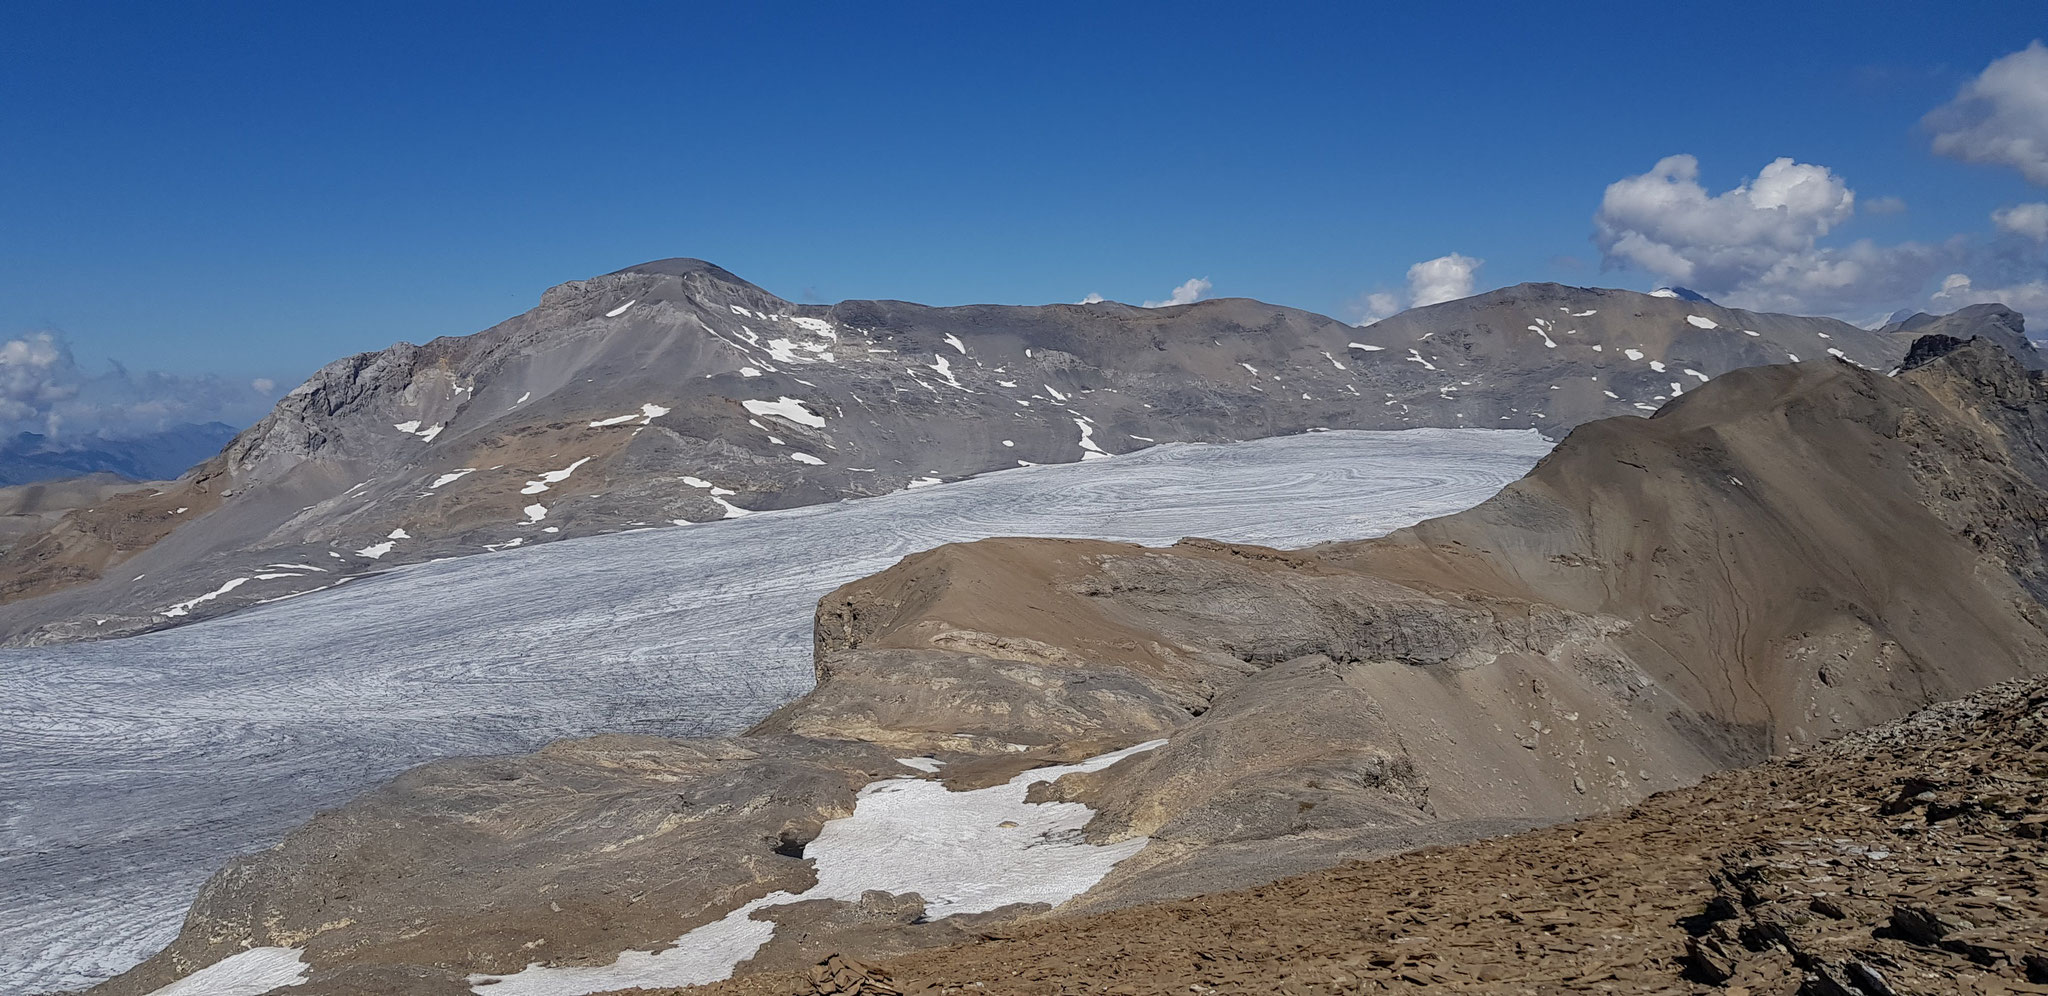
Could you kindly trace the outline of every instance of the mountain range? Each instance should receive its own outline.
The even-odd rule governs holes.
[[[1118,304],[930,307],[887,300],[795,305],[704,261],[671,258],[548,289],[537,308],[479,333],[349,357],[325,366],[255,425],[169,487],[127,493],[67,515],[0,555],[0,638],[17,645],[110,637],[178,624],[418,562],[631,528],[689,525],[767,510],[883,494],[1023,465],[1104,458],[1163,442],[1217,442],[1328,429],[1463,427],[1534,429],[1554,438],[1589,419],[1647,413],[1728,371],[1758,364],[1843,359],[1881,372],[1897,367],[1912,336],[1928,330],[2009,335],[2029,354],[2018,315],[1989,305],[1876,333],[1829,319],[1750,313],[1679,297],[1530,283],[1404,313],[1361,329],[1298,310],[1238,298],[1151,309]]]
[[[218,422],[178,426],[131,438],[93,438],[59,441],[38,433],[22,432],[0,443],[0,486],[23,485],[96,474],[111,474],[133,481],[171,480],[218,453],[237,433],[233,426]]]

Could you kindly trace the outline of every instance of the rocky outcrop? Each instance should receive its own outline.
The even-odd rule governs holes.
[[[164,493],[167,504],[80,510],[0,557],[0,639],[21,643],[120,635],[201,618],[404,564],[616,530],[697,522],[899,490],[1017,466],[1104,457],[1163,442],[1237,440],[1331,428],[1533,428],[1554,436],[1591,419],[1646,412],[1730,369],[1835,354],[1879,370],[1897,366],[1907,342],[1833,321],[1726,310],[1707,302],[1548,284],[1523,285],[1413,311],[1361,329],[1319,315],[1238,298],[1151,310],[1118,304],[932,308],[890,300],[795,305],[701,260],[662,260],[547,290],[537,308],[479,333],[342,358],[319,370],[263,419]],[[2017,315],[1972,311],[1938,321],[1940,331],[2017,329]]]
[[[1061,989],[1143,996],[1189,993],[1520,993],[1881,994],[2033,992],[2048,983],[2048,902],[2040,890],[2048,798],[2042,791],[2040,742],[2048,730],[2048,682],[2010,683],[1832,743],[1656,796],[1627,811],[1536,831],[1325,870],[1251,889],[1017,926],[960,946],[860,966],[859,973],[907,994],[1037,994]],[[805,996],[822,990],[811,973],[781,972],[746,976],[688,993],[694,996]]]
[[[2043,379],[1982,340],[1925,344],[1897,377],[1837,362],[1740,370],[1642,419],[1582,425],[1529,475],[1479,507],[1374,540],[1291,551],[1193,540],[1166,549],[1070,540],[991,540],[921,553],[821,600],[815,629],[818,688],[739,739],[676,743],[615,737],[558,746],[528,759],[431,765],[228,868],[206,888],[173,948],[101,990],[135,994],[244,948],[300,952],[312,969],[305,993],[346,991],[351,979],[406,976],[410,992],[459,991],[471,972],[511,993],[660,980],[643,950],[692,952],[745,932],[720,972],[805,967],[834,952],[862,958],[957,940],[996,921],[1105,909],[1264,882],[1335,863],[1606,812],[2038,669],[2048,655],[2038,549],[2023,538],[2048,526],[2048,474],[2032,425],[2044,413]],[[961,905],[962,880],[919,877],[918,860],[956,861],[960,841],[985,841],[993,864],[1005,829],[1098,865],[1075,889],[1038,901]],[[852,852],[832,833],[899,792],[928,804],[899,829],[918,843],[907,853],[874,828]],[[1010,794],[1019,817],[972,816],[957,826],[941,810]],[[1486,917],[1552,923],[1538,908],[1485,898]],[[894,869],[891,888],[843,873],[848,861]],[[1020,823],[1052,812],[1073,820],[1033,832]],[[1448,977],[1439,958],[1413,970]],[[1659,866],[1661,889],[1683,870]]]

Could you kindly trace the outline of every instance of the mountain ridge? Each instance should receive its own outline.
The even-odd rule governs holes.
[[[1907,342],[1829,320],[1763,315],[1636,293],[1531,283],[1411,311],[1360,329],[1310,312],[1234,297],[1150,310],[1122,304],[934,307],[884,300],[795,305],[706,261],[674,257],[548,288],[537,308],[478,332],[343,357],[319,369],[265,417],[166,491],[76,512],[0,557],[0,639],[16,644],[111,637],[205,617],[405,563],[621,529],[709,521],[755,511],[872,495],[1025,464],[1102,458],[1161,441],[1223,441],[1330,428],[1535,428],[1554,436],[1590,418],[1646,412],[1730,369],[1837,353],[1878,370],[1897,366]],[[274,563],[320,564],[325,570],[279,571]]]

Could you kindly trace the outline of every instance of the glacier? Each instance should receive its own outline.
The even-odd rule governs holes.
[[[86,987],[127,969],[171,940],[196,889],[229,858],[272,844],[297,824],[416,764],[443,757],[527,752],[554,740],[611,730],[677,736],[732,734],[810,689],[813,605],[831,589],[938,544],[1007,535],[1095,538],[1162,545],[1188,535],[1279,546],[1368,537],[1474,505],[1529,470],[1551,445],[1533,431],[1423,429],[1394,432],[1337,431],[1222,445],[1172,444],[1100,461],[1024,468],[886,496],[573,540],[388,570],[354,583],[208,621],[120,640],[0,651],[0,978],[12,992]]]

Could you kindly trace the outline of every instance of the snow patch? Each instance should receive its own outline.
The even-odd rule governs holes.
[[[1095,814],[1088,806],[1072,802],[1026,803],[1031,785],[1073,773],[1097,771],[1132,755],[1164,745],[1160,739],[1074,764],[1029,770],[1000,785],[956,793],[937,781],[911,777],[882,779],[861,789],[852,815],[827,822],[803,853],[817,868],[817,884],[802,893],[774,892],[744,904],[719,920],[687,932],[662,953],[623,951],[613,965],[550,967],[535,963],[507,976],[469,975],[473,991],[484,996],[573,996],[619,988],[692,985],[722,980],[775,935],[775,923],[752,919],[757,910],[820,899],[856,900],[870,889],[923,895],[928,919],[984,912],[1019,903],[1058,905],[1087,890],[1150,841],[1144,837],[1098,846],[1082,840],[1079,832]],[[927,773],[939,765],[934,758],[907,758],[898,762]]]
[[[909,481],[907,485],[907,489],[916,489],[936,485],[943,483],[942,479],[935,477],[921,477]]]
[[[1107,458],[1112,455],[1104,451],[1092,440],[1093,428],[1085,418],[1075,418],[1074,422],[1079,427],[1081,436],[1079,444],[1083,451],[1082,460]]]
[[[243,577],[229,580],[214,591],[174,605],[162,611],[162,615],[175,618],[188,614],[191,609],[205,602],[210,601],[236,589],[251,579]]]
[[[256,947],[236,953],[153,992],[149,996],[259,996],[275,988],[302,985],[307,979],[307,966],[302,957],[303,948],[273,947]]]
[[[614,318],[620,316],[637,303],[637,299],[628,301],[624,304],[605,313],[605,317],[610,318]]]
[[[1352,349],[1356,349],[1369,352],[1376,351],[1382,351],[1385,347],[1356,342],[1348,342],[1348,347]]]
[[[1696,315],[1688,315],[1685,321],[1694,326],[1703,329],[1711,330],[1719,327],[1717,323],[1707,318]]]
[[[357,555],[374,560],[378,559],[392,551],[395,546],[394,541],[386,540],[355,551]]]
[[[655,418],[668,414],[672,409],[650,403],[643,403],[639,412],[590,422],[588,427],[597,428],[623,424],[637,420],[642,425],[648,425]]]
[[[1641,361],[1645,355],[1641,350],[1633,348],[1628,348],[1624,350],[1624,354],[1630,361]]]
[[[789,454],[792,459],[800,463],[816,466],[821,466],[826,462],[808,453],[800,452],[793,452]]]
[[[526,518],[522,524],[531,524],[539,522],[545,519],[548,510],[544,505],[538,504],[527,505],[523,510]]]
[[[520,493],[526,495],[537,494],[549,490],[551,485],[559,483],[572,475],[575,470],[592,458],[583,456],[561,470],[545,472],[536,480],[527,481]]]
[[[756,415],[772,415],[781,417],[797,424],[815,427],[823,427],[826,423],[824,418],[811,412],[800,400],[784,396],[773,402],[760,400],[747,400],[742,403],[746,410]]]
[[[428,486],[427,490],[432,491],[458,480],[467,475],[474,472],[477,468],[460,468],[460,469],[441,475],[432,483]]]
[[[940,377],[950,386],[963,391],[967,390],[956,378],[951,371],[950,360],[942,355],[935,354],[935,362],[926,366],[937,372]]]
[[[944,341],[950,345],[963,355],[968,353],[962,341],[955,335],[950,333],[944,336]]]

